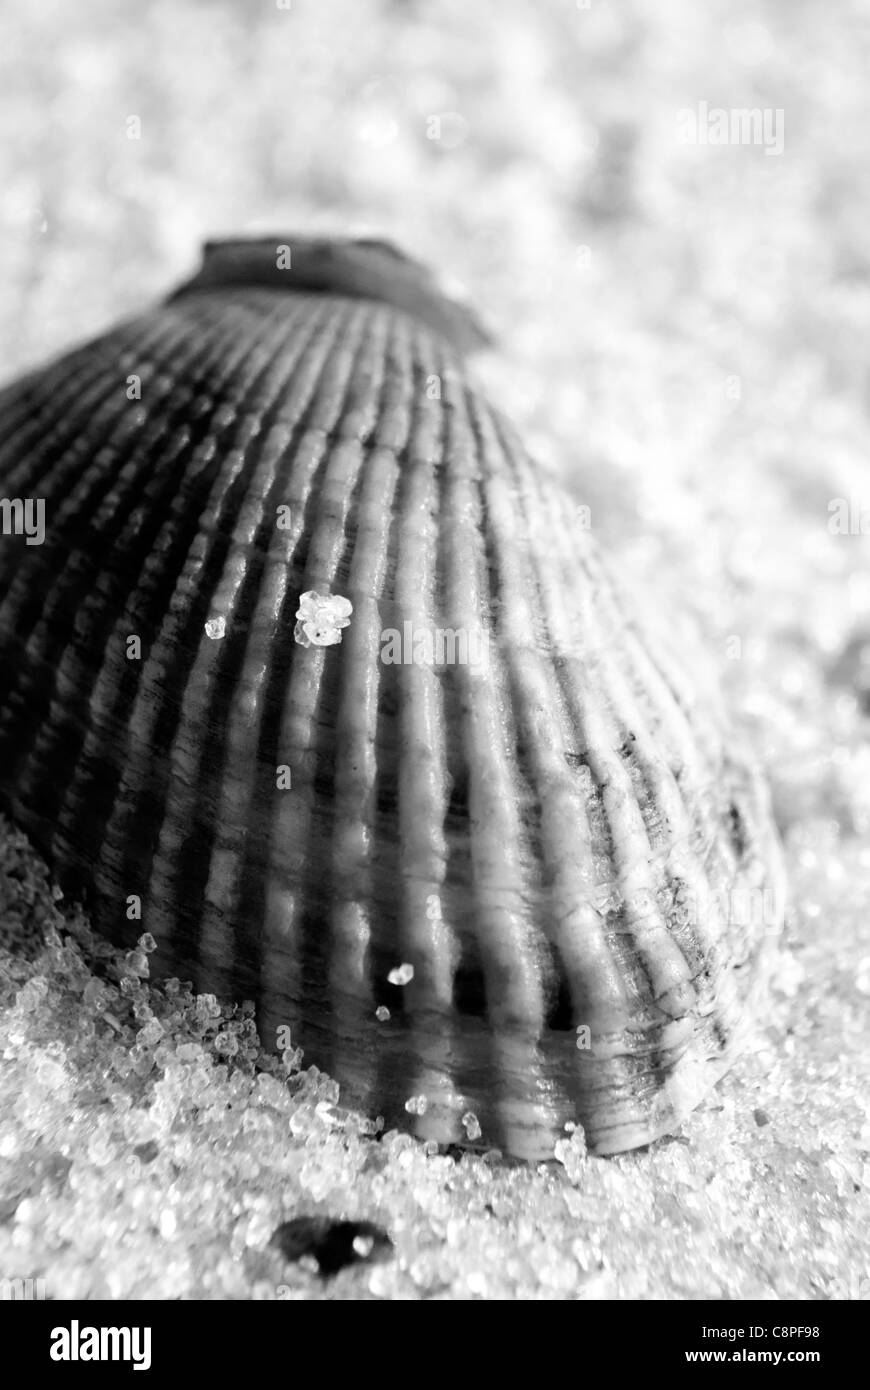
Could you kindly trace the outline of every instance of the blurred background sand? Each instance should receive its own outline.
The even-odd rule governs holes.
[[[204,237],[249,231],[361,230],[388,236],[465,287],[496,333],[500,352],[478,368],[491,391],[591,509],[593,528],[626,578],[652,591],[672,632],[701,626],[709,647],[708,671],[769,770],[793,890],[782,970],[755,1048],[674,1141],[608,1162],[572,1152],[540,1172],[428,1154],[399,1135],[373,1142],[332,1110],[333,1089],[314,1072],[296,1076],[289,1091],[227,1071],[211,1030],[151,992],[169,1041],[159,1063],[121,986],[110,1004],[118,1029],[102,1027],[80,948],[54,946],[34,963],[7,956],[0,965],[0,1275],[45,1277],[50,1296],[431,1297],[868,1297],[867,1019],[870,996],[870,575],[867,536],[831,534],[828,504],[841,497],[868,509],[870,5],[779,0],[553,3],[355,0],[116,4],[0,6],[0,260],[0,381],[147,305],[193,269]],[[266,1242],[280,1220],[311,1209],[378,1220],[391,1232],[398,1258],[321,1283],[309,1270],[276,1266]],[[785,149],[681,143],[678,111],[708,106],[782,109]],[[10,931],[56,912],[35,859],[7,836],[0,859],[0,907]]]

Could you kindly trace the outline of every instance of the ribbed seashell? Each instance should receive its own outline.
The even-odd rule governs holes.
[[[761,995],[781,898],[775,842],[761,786],[714,708],[694,697],[658,639],[647,642],[565,492],[536,468],[510,427],[471,384],[462,355],[483,338],[470,314],[449,302],[416,265],[383,244],[287,240],[208,246],[202,273],[168,302],[10,386],[0,396],[0,488],[6,501],[0,556],[0,785],[5,808],[43,851],[68,892],[85,892],[97,926],[121,943],[152,933],[157,968],[227,998],[254,999],[264,1042],[291,1041],[342,1083],[344,1100],[441,1142],[475,1140],[524,1157],[547,1156],[572,1121],[599,1153],[636,1147],[672,1130],[728,1066]],[[339,595],[351,620],[324,645],[313,618]],[[44,539],[14,533],[25,525],[24,501],[44,502]]]

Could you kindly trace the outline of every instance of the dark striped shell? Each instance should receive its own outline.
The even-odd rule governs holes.
[[[153,933],[158,973],[182,976],[223,997],[254,999],[264,1042],[288,1024],[294,1045],[342,1082],[344,1100],[442,1142],[476,1138],[522,1157],[546,1156],[571,1120],[599,1153],[639,1146],[674,1128],[730,1062],[762,988],[779,912],[752,908],[779,890],[776,850],[762,791],[715,712],[693,699],[659,643],[646,643],[564,492],[542,477],[507,424],[471,385],[460,353],[480,337],[470,316],[448,304],[414,264],[378,243],[288,242],[293,269],[276,270],[276,242],[209,247],[202,275],[171,300],[0,393],[0,491],[6,499],[45,499],[45,542],[0,537],[0,786],[4,807],[45,853],[67,891],[86,890],[96,925],[122,943]],[[384,661],[384,633],[469,632],[488,643],[488,663]],[[294,637],[300,596],[308,591],[350,599],[353,617],[335,645],[303,645]],[[141,899],[141,920],[128,918],[130,898]]]

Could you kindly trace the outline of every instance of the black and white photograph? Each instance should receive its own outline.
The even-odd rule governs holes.
[[[835,1365],[825,1315],[870,1295],[870,0],[547,0],[87,0],[0,0],[0,1317],[34,1370],[80,1361],[197,1374],[197,1350],[168,1351],[182,1307],[217,1328],[219,1303],[587,1302],[648,1374],[695,1362]],[[287,1337],[294,1314],[272,1307],[264,1336]],[[666,1349],[644,1361],[641,1325]]]

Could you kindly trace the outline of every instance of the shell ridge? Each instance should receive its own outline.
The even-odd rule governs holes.
[[[127,717],[121,777],[111,815],[105,827],[106,871],[97,878],[97,887],[107,904],[118,897],[118,885],[141,881],[147,890],[167,806],[164,799],[175,732],[182,717],[184,696],[199,646],[182,636],[201,629],[196,612],[183,616],[190,599],[201,608],[205,606],[199,593],[204,556],[220,541],[222,511],[233,504],[227,493],[229,469],[214,468],[215,449],[234,419],[233,412],[218,414],[216,407],[207,413],[200,437],[192,448],[188,470],[198,480],[194,491],[195,509],[185,502],[186,525],[179,527],[173,513],[165,525],[175,532],[172,543],[157,559],[152,592],[157,602],[165,595],[162,613],[155,613],[155,626],[143,660],[136,696]],[[192,974],[195,963],[186,937],[187,921],[173,933],[167,904],[155,897],[152,883],[150,893],[143,891],[152,932],[162,947],[164,965],[168,961]],[[250,338],[228,342],[229,324],[218,334],[204,360],[215,404],[239,365],[252,355]],[[143,804],[151,808],[152,828],[146,843],[135,831],[136,807]],[[263,321],[254,343],[278,342],[280,322],[274,316]],[[255,378],[269,368],[261,353],[255,349],[252,358]],[[154,761],[153,747],[168,750],[164,761]],[[235,480],[239,474],[240,458],[232,456]],[[202,530],[202,520],[213,514],[214,524]],[[138,607],[143,597],[138,591],[133,599]]]
[[[312,648],[306,651],[293,645],[292,611],[298,604],[297,592],[284,599],[288,674],[282,688],[274,688],[274,734],[281,759],[292,764],[293,785],[290,794],[270,801],[264,833],[269,893],[265,904],[260,979],[268,1019],[278,1018],[278,1010],[293,1008],[293,1022],[302,1027],[303,1044],[328,1009],[329,985],[316,963],[324,958],[323,925],[328,913],[328,889],[318,845],[311,854],[311,837],[317,834],[318,761],[331,780],[326,749],[317,750],[317,721],[335,696],[338,649]],[[344,526],[333,505],[318,516],[315,508],[320,488],[338,483],[351,460],[350,441],[341,434],[360,396],[358,369],[371,343],[372,314],[366,305],[348,303],[341,310],[353,326],[345,332],[345,352],[333,362],[312,406],[307,447],[312,460],[294,561],[298,591],[333,589],[339,559],[338,534]],[[290,964],[301,984],[291,1001],[277,994],[270,982],[281,977]],[[345,447],[330,451],[330,434]],[[301,998],[307,989],[308,1006],[301,1009]],[[374,327],[385,332],[381,316]],[[328,1051],[329,1033],[324,1029],[323,1039]]]
[[[496,1074],[503,1079],[496,1102],[499,1134],[507,1135],[507,1143],[523,1143],[522,1133],[529,1123],[529,1112],[536,1114],[542,1130],[550,1128],[546,1083],[537,1046],[546,1014],[541,960],[536,948],[540,933],[532,929],[524,910],[520,869],[513,856],[519,841],[518,816],[506,759],[505,734],[493,678],[503,679],[494,664],[501,660],[496,646],[485,682],[477,679],[461,664],[452,668],[463,706],[462,735],[469,774],[468,826],[474,904],[473,928],[484,976]],[[464,388],[450,378],[444,385],[448,411],[448,515],[454,518],[448,554],[451,558],[447,602],[455,627],[472,631],[482,612],[491,611],[486,557],[478,545],[480,500],[478,454]],[[525,1077],[531,1100],[519,1105],[509,1097],[504,1081],[513,1074]]]
[[[227,634],[214,641],[202,627],[196,634],[199,647],[184,691],[184,703],[175,742],[178,757],[196,746],[198,712],[206,708],[208,723],[223,734],[213,755],[200,757],[193,786],[195,798],[167,804],[166,835],[179,840],[171,889],[177,900],[197,893],[201,905],[190,938],[197,961],[220,961],[220,971],[210,982],[215,992],[231,992],[232,981],[241,979],[252,994],[259,978],[259,929],[263,901],[248,863],[263,853],[254,828],[257,790],[267,799],[275,795],[277,767],[284,761],[273,748],[268,766],[262,767],[260,742],[265,712],[257,688],[246,684],[246,673],[252,669],[266,676],[272,657],[270,607],[261,618],[261,605],[274,603],[273,575],[280,575],[278,593],[283,606],[293,565],[294,526],[286,533],[278,525],[278,508],[294,490],[292,460],[334,340],[324,337],[313,354],[310,350],[327,321],[317,311],[302,322],[283,353],[281,321],[275,316],[276,350],[263,351],[268,364],[241,400],[235,448],[241,452],[238,497],[222,507],[224,544],[214,549],[207,611],[224,619]],[[214,810],[193,839],[185,834],[200,801]],[[244,935],[229,925],[246,922]]]
[[[233,930],[221,904],[207,905],[207,889],[218,838],[215,810],[219,802],[227,740],[216,735],[225,728],[226,714],[246,648],[244,595],[259,584],[261,568],[252,551],[245,551],[244,536],[270,499],[262,496],[265,443],[285,404],[281,387],[290,381],[295,365],[328,318],[317,313],[301,323],[288,355],[281,352],[288,326],[274,310],[259,321],[257,354],[245,348],[249,371],[236,381],[230,412],[234,443],[213,479],[206,510],[215,519],[209,534],[200,529],[176,579],[176,594],[192,583],[196,603],[183,640],[187,657],[171,731],[163,735],[170,749],[148,900],[160,909],[171,932],[172,916],[180,917],[187,902],[184,928],[186,953],[197,966],[196,976],[218,990],[230,978],[242,979],[249,992],[258,977],[254,963],[241,958]],[[215,644],[205,631],[205,621],[218,608],[230,628],[227,637]],[[329,360],[332,338],[321,341],[312,362],[322,367]],[[203,717],[211,738],[203,736]],[[208,544],[196,550],[205,535]]]
[[[324,983],[323,1009],[333,1021],[326,1058],[339,1073],[354,1069],[357,1044],[375,1025],[372,962],[376,924],[381,912],[372,875],[372,841],[376,836],[375,789],[381,761],[376,745],[369,751],[373,731],[367,720],[376,719],[378,675],[366,676],[374,655],[372,643],[379,614],[374,585],[381,583],[386,554],[369,551],[358,526],[365,507],[379,504],[382,528],[389,528],[400,469],[397,458],[379,446],[383,407],[393,381],[388,357],[394,324],[380,306],[363,305],[365,336],[352,365],[340,413],[342,443],[329,460],[326,476],[337,507],[314,517],[303,582],[304,589],[340,593],[353,599],[353,618],[341,646],[304,654],[313,674],[309,711],[316,733],[312,748],[312,788],[330,788],[325,815],[309,814],[303,888],[308,900],[322,899],[322,921],[312,913],[305,919],[302,950],[310,974],[317,971]],[[321,844],[327,846],[329,882],[321,885],[324,868]],[[357,759],[374,781],[358,776]],[[369,909],[357,910],[359,897],[368,898]]]
[[[459,952],[455,920],[446,912],[445,881],[448,849],[444,829],[447,795],[447,760],[443,678],[434,665],[414,662],[380,666],[396,695],[396,725],[399,743],[405,751],[396,772],[399,850],[399,907],[395,965],[411,962],[415,975],[409,984],[382,990],[387,1006],[398,995],[403,1044],[413,1059],[413,1073],[405,1084],[407,1098],[426,1096],[426,1109],[412,1117],[413,1131],[423,1139],[433,1133],[459,1139],[460,1097],[456,1094],[451,1062],[457,1045],[453,1014],[453,979]],[[437,621],[437,596],[441,587],[438,494],[444,471],[444,414],[437,396],[430,396],[429,385],[443,376],[439,345],[426,330],[409,326],[407,360],[411,363],[410,382],[412,410],[392,535],[396,559],[392,599],[386,617],[406,641],[406,621],[410,623],[413,642],[421,632],[432,633]]]

